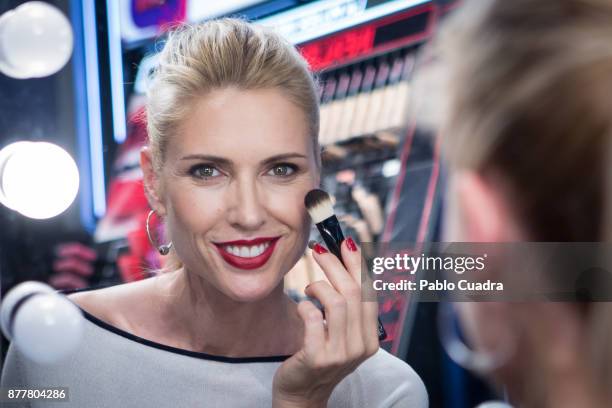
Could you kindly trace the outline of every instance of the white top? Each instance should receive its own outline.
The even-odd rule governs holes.
[[[9,406],[35,407],[52,406],[88,408],[107,407],[137,408],[148,407],[271,407],[273,377],[278,367],[288,356],[233,358],[199,353],[167,346],[144,339],[110,325],[83,311],[85,316],[84,339],[75,353],[61,362],[46,366],[31,362],[11,344],[8,352],[1,379],[1,387],[18,387],[22,389],[38,387],[69,387],[69,402],[34,401]],[[357,408],[380,407],[422,408],[428,406],[428,398],[423,382],[410,366],[380,348],[377,353],[363,363],[336,387],[327,407],[353,407]]]

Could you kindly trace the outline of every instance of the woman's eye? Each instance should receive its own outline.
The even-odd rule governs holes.
[[[271,168],[268,174],[273,176],[282,177],[286,177],[292,175],[295,171],[296,169],[294,165],[284,164],[280,164]]]
[[[215,167],[208,165],[196,165],[190,169],[190,174],[197,178],[206,179],[219,176],[220,172]]]

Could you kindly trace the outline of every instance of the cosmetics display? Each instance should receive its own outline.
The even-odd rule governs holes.
[[[437,151],[432,135],[424,131],[415,123],[411,101],[413,94],[413,74],[418,63],[420,47],[432,31],[440,12],[435,5],[426,3],[317,39],[297,45],[317,73],[320,84],[320,142],[322,146],[323,170],[321,187],[331,195],[336,213],[345,233],[359,242],[379,244],[392,241],[406,243],[408,250],[414,250],[422,243],[433,238],[439,214],[439,173]],[[383,346],[390,350],[397,350],[410,300],[404,296],[379,298],[381,319],[389,335]],[[327,278],[307,253],[286,278],[285,285],[288,292],[296,299],[304,299],[304,283]],[[310,239],[322,240],[314,227]]]
[[[440,240],[440,226],[442,203],[443,177],[435,135],[420,127],[414,113],[414,73],[419,61],[420,48],[435,22],[434,16],[441,17],[448,9],[434,9],[428,4],[371,23],[375,31],[388,22],[404,21],[389,32],[406,34],[410,38],[402,45],[385,47],[380,35],[378,41],[383,44],[382,51],[361,54],[355,61],[329,63],[334,52],[314,52],[315,45],[305,45],[306,55],[314,55],[315,66],[319,66],[321,117],[320,141],[323,149],[323,172],[321,188],[331,195],[336,213],[345,233],[361,243],[376,243],[382,252],[386,243],[403,244],[408,253],[419,251],[428,242]],[[431,346],[437,335],[431,324],[436,312],[435,305],[423,303],[404,293],[387,291],[378,294],[380,322],[388,335],[381,343],[382,347],[416,365],[429,376],[430,383],[435,383],[436,369],[430,365],[439,351]],[[304,283],[327,279],[324,273],[313,260],[307,248],[307,253],[286,277],[285,288],[297,299],[304,299]],[[314,227],[310,239],[321,241],[320,233]],[[414,278],[399,274],[392,278],[398,281]],[[355,38],[363,28],[348,29]],[[343,33],[337,33],[334,39],[341,41]],[[335,54],[344,55],[337,44]],[[435,396],[431,398],[434,405],[438,403]]]

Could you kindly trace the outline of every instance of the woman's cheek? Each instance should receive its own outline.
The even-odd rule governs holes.
[[[269,196],[270,207],[274,213],[277,219],[283,220],[284,223],[294,228],[301,228],[305,220],[308,216],[304,204],[304,197],[310,190],[309,186],[301,185],[288,186],[285,188],[277,188],[269,190],[270,198]]]
[[[186,228],[190,230],[197,230],[191,232],[196,232],[204,233],[220,217],[223,212],[223,194],[218,190],[204,188],[196,186],[188,188],[183,187],[173,189],[171,198],[174,215],[182,228]]]

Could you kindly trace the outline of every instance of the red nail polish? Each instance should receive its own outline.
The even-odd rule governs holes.
[[[354,241],[351,237],[348,237],[346,240],[348,249],[352,252],[356,252],[357,251],[357,247]]]
[[[323,254],[328,252],[326,248],[321,245],[317,243],[316,245],[315,243],[313,250],[318,254]]]

